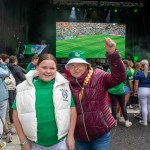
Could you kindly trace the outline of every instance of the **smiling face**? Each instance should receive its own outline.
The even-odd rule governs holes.
[[[52,60],[44,60],[36,67],[38,68],[36,68],[38,72],[39,78],[46,82],[47,82],[53,79],[54,77],[55,79],[56,71],[56,65],[54,61]]]
[[[42,56],[46,56],[41,58],[41,60],[40,58],[38,63],[36,69],[38,72],[39,78],[44,81],[47,82],[53,79],[54,77],[55,79],[57,69],[56,64],[55,58],[51,55],[50,54],[44,55]]]
[[[81,63],[71,63],[71,65],[70,63],[68,67],[70,72],[73,77],[77,78],[81,76],[87,69],[87,64]]]

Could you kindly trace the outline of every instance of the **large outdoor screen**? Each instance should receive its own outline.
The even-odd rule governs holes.
[[[126,25],[124,24],[110,23],[93,23],[65,22],[56,22],[56,57],[59,58],[67,58],[69,52],[76,50],[84,51],[86,55],[87,58],[106,58],[105,54],[104,39],[105,37],[109,37],[115,41],[116,42],[116,46],[122,58],[125,58],[125,41],[126,29]]]

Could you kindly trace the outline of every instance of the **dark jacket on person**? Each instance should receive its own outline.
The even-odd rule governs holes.
[[[25,73],[23,69],[21,69],[23,68],[15,64],[9,64],[9,68],[14,77],[16,81],[16,85],[17,85],[26,79],[25,74],[23,73]]]
[[[126,79],[126,75],[124,66],[120,56],[118,52],[114,52],[113,54],[106,56],[108,57],[108,61],[110,65],[111,71],[111,73],[109,73],[99,69],[95,69],[88,83],[84,88],[83,99],[79,101],[79,93],[83,85],[84,80],[88,73],[88,71],[87,71],[80,77],[76,79],[71,76],[70,79],[70,86],[75,102],[77,110],[77,121],[75,131],[75,138],[79,141],[83,142],[92,141],[96,139],[110,131],[115,125],[115,121],[112,115],[108,106],[108,89],[112,87],[117,85],[122,82]]]

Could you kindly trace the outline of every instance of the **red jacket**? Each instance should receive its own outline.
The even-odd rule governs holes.
[[[80,78],[76,79],[72,77],[70,79],[70,85],[74,98],[77,110],[77,122],[75,130],[75,138],[79,141],[85,142],[94,140],[98,138],[102,135],[110,131],[115,125],[115,121],[110,111],[108,104],[108,89],[112,87],[117,85],[122,82],[126,79],[125,69],[122,61],[118,52],[116,52],[108,56],[108,60],[110,65],[111,71],[111,73],[109,73],[99,69],[95,69],[91,78],[87,85],[84,89],[84,96],[82,100],[80,102],[79,97],[79,93],[83,85],[84,79],[87,76],[88,72],[87,70]]]

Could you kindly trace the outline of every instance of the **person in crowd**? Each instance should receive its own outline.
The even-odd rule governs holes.
[[[135,69],[133,68],[134,66],[134,62],[133,64],[132,60],[128,60],[129,62],[129,68],[128,68],[131,73],[133,77],[132,86],[133,84],[134,85],[134,81]],[[129,109],[133,109],[134,107],[135,102],[135,98],[133,94],[131,95],[130,96],[127,106],[128,104]],[[134,91],[134,88],[133,89]],[[134,86],[133,86],[133,87],[134,87]]]
[[[64,67],[70,71],[70,87],[73,94],[77,111],[77,122],[75,130],[75,135],[76,143],[75,141],[76,150],[108,150],[110,143],[110,131],[115,125],[115,120],[112,115],[109,108],[108,103],[108,89],[124,81],[126,77],[124,65],[118,52],[116,49],[116,43],[109,38],[105,38],[105,44],[108,61],[111,69],[111,73],[106,72],[100,69],[95,69],[91,68],[91,64],[86,61],[86,57],[84,52],[78,51],[74,51],[69,53],[69,61]]]
[[[150,77],[149,64],[147,60],[143,60],[139,63],[141,63],[141,68],[142,70],[136,73],[135,79],[134,90],[135,88],[134,93],[135,96],[139,95],[138,96],[138,97],[142,113],[142,120],[139,121],[140,124],[147,126],[149,121],[150,121]]]
[[[100,59],[96,59],[95,61],[96,67],[95,65],[94,70],[96,68],[100,68],[98,69],[104,70],[103,66],[101,66],[101,60]]]
[[[8,93],[8,89],[7,89],[5,81],[4,80],[6,76],[7,78],[10,74],[10,72],[7,66],[8,65],[4,63],[0,55],[0,149],[4,148],[6,145],[6,143],[2,141],[2,138],[3,130],[5,122],[6,114],[8,99],[9,95]]]
[[[13,112],[11,107],[12,107],[13,102],[15,98],[15,93],[16,83],[14,78],[11,72],[10,71],[10,75],[9,76],[5,78],[5,83],[6,83],[9,94],[8,103],[6,115],[6,119],[5,124],[4,132],[6,135],[6,142],[12,142],[12,134],[16,133],[15,132],[15,129],[13,127],[12,112]],[[0,55],[2,56],[1,57],[4,63],[8,65],[6,66],[9,66],[9,55],[8,55],[4,53]]]
[[[9,55],[8,55],[4,53],[3,53],[1,54],[0,54],[2,59],[4,63],[8,65],[9,63]]]
[[[25,74],[23,73],[25,73],[22,68],[18,65],[18,61],[16,56],[11,55],[9,59],[10,59],[10,61],[9,68],[11,72],[15,79],[16,83],[17,86],[19,84],[26,79]]]
[[[129,62],[129,70],[131,73],[133,77],[132,86],[133,84],[134,85],[134,81],[135,69],[133,68],[134,66],[134,62],[133,64],[132,60],[128,60]],[[131,95],[130,96],[127,106],[128,104],[129,109],[133,109],[134,107],[135,102],[135,98],[133,94]],[[134,90],[134,86],[133,86],[133,90]]]
[[[9,113],[10,123],[14,124],[13,123],[12,115],[13,111],[12,108],[11,108],[16,95],[16,90],[15,92],[16,87],[16,83],[15,79],[11,73],[10,72],[10,76],[6,78],[5,79],[6,84],[9,92]]]
[[[117,101],[118,101],[121,108],[122,113],[124,118],[125,118],[125,126],[128,127],[129,127],[133,124],[129,121],[126,108],[125,103],[125,96],[124,92],[125,94],[124,88],[124,84],[123,82],[118,85],[114,87],[109,89],[108,92],[110,97],[111,103],[112,114],[114,118],[116,121],[116,127],[117,125],[117,113],[116,115],[117,109]],[[110,70],[108,67],[107,72],[110,72]]]
[[[130,70],[132,75],[134,76],[135,73],[135,69],[133,68],[134,66],[134,62],[133,64],[132,60],[128,60],[129,62],[129,70]]]
[[[57,72],[57,64],[56,59],[53,55],[49,54],[42,54],[39,58],[37,65],[36,70],[31,70],[26,76],[26,80],[18,85],[16,89],[16,99],[13,106],[14,111],[13,114],[14,125],[15,125],[23,150],[51,150],[49,149],[56,150],[74,150],[74,130],[76,122],[76,109],[69,85],[69,81],[63,77],[60,73]]]
[[[130,70],[129,61],[127,60],[123,60],[126,70],[126,80],[124,82],[125,96],[125,105],[126,107],[129,100],[131,94],[132,96],[133,94],[133,78],[132,74]],[[120,114],[119,121],[123,123],[125,122],[125,118],[124,118],[121,110],[120,109]]]
[[[140,62],[136,62],[135,65],[134,78],[136,77],[136,73],[141,70],[141,63]]]
[[[31,62],[27,65],[26,72],[27,73],[31,70],[35,70],[38,60],[39,57],[35,55],[34,55],[31,60]]]
[[[134,117],[138,119],[142,119],[142,116],[140,104],[138,98],[138,96],[136,95],[134,95],[135,97],[136,104],[138,104],[139,110],[141,112],[134,114]],[[135,68],[134,81],[135,82],[136,73],[141,70],[141,63],[140,62],[136,62],[135,64]],[[135,83],[134,82],[134,84],[135,84]],[[135,90],[134,89],[134,91],[135,91]]]

